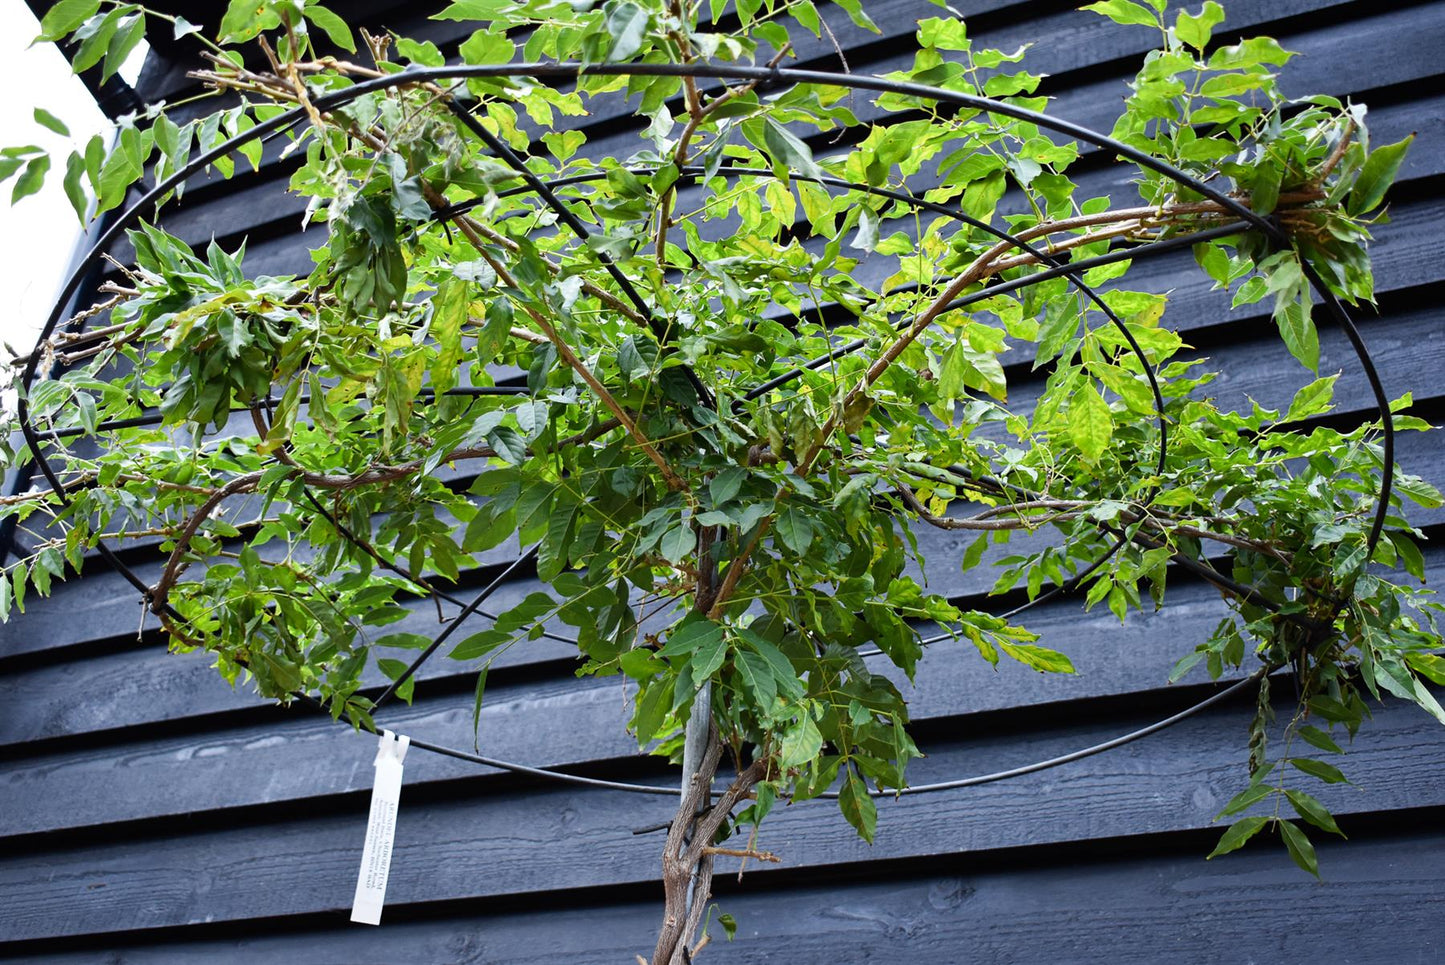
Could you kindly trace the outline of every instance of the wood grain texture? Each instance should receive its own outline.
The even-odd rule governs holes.
[[[656,928],[657,840],[631,831],[671,817],[672,801],[535,783],[415,750],[409,758],[386,923],[379,931],[345,924],[365,820],[373,740],[319,719],[266,706],[220,682],[203,657],[166,655],[153,629],[137,644],[137,596],[117,575],[99,566],[0,630],[0,840],[0,959],[58,963],[453,962],[630,962]],[[1445,730],[1415,707],[1386,703],[1342,762],[1355,788],[1296,781],[1339,813],[1350,842],[1319,842],[1323,885],[1297,871],[1275,843],[1205,864],[1215,811],[1243,784],[1248,701],[1233,702],[1113,753],[1006,783],[880,803],[879,844],[864,846],[827,801],[778,810],[759,844],[783,855],[787,865],[719,879],[722,907],[740,919],[740,940],[711,946],[705,960],[726,963],[875,961],[1064,963],[1257,962],[1424,964],[1442,959]],[[1232,0],[1220,40],[1260,29],[1302,53],[1285,69],[1286,90],[1363,95],[1378,144],[1419,132],[1374,251],[1382,314],[1361,324],[1393,395],[1412,388],[1423,413],[1442,411],[1439,226],[1445,218],[1445,89],[1438,50],[1445,5],[1324,0]],[[1199,669],[1172,691],[1162,684],[1172,663],[1208,632],[1223,608],[1207,586],[1176,580],[1169,610],[1117,622],[1064,600],[1023,621],[1075,659],[1077,677],[1046,677],[1009,664],[995,672],[960,644],[936,644],[910,697],[925,758],[909,770],[915,783],[986,772],[1076,749],[1152,721],[1207,694]],[[499,660],[482,721],[481,752],[628,779],[673,781],[672,771],[635,753],[621,684],[572,678],[569,647],[538,640]],[[961,6],[976,44],[1008,48],[1034,42],[1026,68],[1044,72],[1056,115],[1106,130],[1150,33],[1073,10],[1078,1],[971,0]],[[1308,377],[1282,351],[1268,319],[1213,292],[1186,252],[1136,268],[1130,286],[1172,293],[1166,319],[1224,374],[1209,391],[1225,403],[1247,397],[1278,406]],[[165,224],[193,241],[249,237],[249,269],[270,274],[310,270],[306,249],[325,242],[324,226],[296,235],[299,207],[282,192],[289,168],[276,162],[269,146],[263,171],[228,182],[198,179]],[[836,5],[820,5],[857,72],[885,72],[910,63],[915,20],[937,13],[927,0],[867,0],[882,37],[857,32]],[[393,706],[385,718],[407,733],[470,748],[470,667],[440,661],[424,674],[415,707]],[[920,531],[931,586],[985,607],[991,573],[956,573],[967,535]],[[365,0],[364,15],[453,49],[466,29],[424,18],[432,6]],[[1366,412],[1369,402],[1337,335],[1324,329],[1322,371],[1345,370],[1336,394],[1342,416]],[[613,102],[590,118],[592,157],[636,148]],[[1437,482],[1445,479],[1445,448],[1410,433],[1400,439],[1400,464]],[[1075,169],[1084,191],[1132,196],[1098,151]],[[173,96],[187,87],[176,64],[153,63],[140,83],[144,93]],[[1020,345],[1009,371],[1015,406],[1038,394]],[[802,66],[836,67],[831,42],[799,33]],[[436,613],[420,600],[398,629],[430,633]],[[536,587],[527,577],[510,582],[494,602],[502,609]],[[1445,533],[1445,509],[1412,514],[1435,537]],[[875,257],[859,271],[873,285],[892,269]],[[1432,584],[1445,572],[1445,552],[1426,551]],[[861,96],[859,115],[886,122]],[[493,564],[516,553],[509,545],[484,559]]]
[[[1032,42],[1027,69],[1050,75],[1044,89],[1059,94],[1059,103],[1049,113],[1106,132],[1111,128],[1134,63],[1113,63],[1113,59],[1139,55],[1147,49],[1148,33],[1140,29],[1124,30],[1094,15],[1071,12],[1037,22],[974,34],[976,45],[996,45],[1007,50]],[[1421,81],[1439,71],[1430,59],[1382,42],[1400,32],[1402,12],[1309,30],[1309,24],[1296,24],[1280,37],[1285,46],[1301,54],[1282,70],[1289,89],[1350,95],[1393,84]],[[276,257],[246,264],[252,273],[306,272],[311,267],[296,233],[305,201],[284,191],[291,164],[253,174],[243,161],[235,183],[218,182],[215,190],[194,190],[166,217],[167,230],[195,244],[206,244],[220,225],[228,226],[223,240],[232,245],[244,233],[275,239],[275,245],[297,237],[290,266]],[[618,122],[626,116],[622,99],[612,96],[589,104],[591,113],[578,127],[594,135],[580,152],[586,157],[626,156],[639,148],[636,125]],[[913,54],[908,51],[848,65],[858,73],[884,73],[909,67]],[[1107,80],[1074,76],[1080,48],[1095,58],[1091,63],[1110,58],[1112,76]],[[1285,5],[1265,3],[1231,11],[1229,25],[1252,26],[1264,12],[1277,13]],[[853,110],[865,122],[887,123],[891,116],[877,109],[870,96],[859,94]],[[1374,41],[1373,52],[1355,59],[1343,69],[1330,55],[1346,37],[1364,53]],[[1439,154],[1418,149],[1402,176],[1410,178],[1426,164],[1432,174]],[[1417,26],[1421,53],[1431,30],[1445,30],[1445,15],[1430,14]],[[812,141],[821,155],[827,153],[830,135],[799,126],[797,134]],[[919,16],[930,16],[930,5],[912,0],[903,6],[918,7],[911,17],[887,22],[912,24]],[[901,45],[911,50],[906,33],[868,48],[885,51]],[[1104,160],[1103,154],[1085,144],[1085,166]],[[121,242],[112,252],[124,260],[130,256],[129,244]],[[830,64],[802,59],[795,65],[829,68]],[[929,188],[926,177],[917,178],[917,190]],[[1425,106],[1418,112],[1426,117],[1440,113]],[[840,36],[859,31],[839,25]],[[1382,129],[1381,137],[1401,124],[1393,123]],[[823,58],[836,60],[829,46]]]
[[[0,723],[0,746],[9,745],[0,766],[0,835],[198,810],[211,798],[210,781],[193,781],[196,769],[265,775],[336,727],[300,710],[286,712],[220,680],[203,655],[174,656],[157,648],[60,663],[5,678],[13,696]],[[930,646],[915,687],[879,656],[869,660],[905,690],[915,721],[1154,690],[1163,686],[1172,665],[1208,635],[1227,610],[1212,587],[1175,578],[1165,610],[1135,614],[1122,626],[1102,607],[1085,614],[1077,598],[1045,604],[1019,621],[1041,635],[1041,643],[1071,655],[1077,675],[1041,675],[1008,660],[993,670],[967,644],[947,640]],[[485,754],[527,763],[582,764],[597,757],[620,758],[636,751],[624,733],[628,712],[619,680],[577,681],[570,676],[576,652],[563,643],[538,641],[521,645],[498,660],[484,707],[481,739]],[[388,715],[410,734],[461,748],[472,746],[469,693],[476,665],[448,661],[443,653],[421,671],[417,705]],[[284,785],[260,779],[239,783],[234,804],[271,802],[306,797],[310,784]],[[88,749],[90,735],[167,722],[138,748]],[[304,766],[324,787],[347,789],[355,771],[321,756]],[[91,780],[134,789],[123,801],[85,804],[81,791]],[[33,813],[24,803],[37,798],[75,800],[85,813]],[[552,673],[544,680],[508,685],[506,671],[541,664]],[[1427,579],[1433,583],[1445,575],[1445,552],[1427,552]],[[20,744],[35,740],[51,741],[40,757]],[[429,620],[425,609],[415,619],[423,633]],[[576,732],[593,738],[580,745],[569,739]],[[151,787],[171,788],[164,796],[147,793]]]
[[[835,870],[825,882],[779,882],[749,876],[741,887],[719,880],[718,906],[740,923],[737,941],[711,944],[706,958],[723,965],[761,965],[785,958],[796,965],[832,965],[837,962],[996,963],[1071,963],[1075,965],[1213,965],[1224,962],[1354,965],[1435,965],[1443,951],[1438,919],[1445,907],[1445,877],[1436,858],[1445,847],[1445,836],[1431,832],[1412,839],[1374,834],[1320,847],[1323,884],[1283,867],[1270,848],[1254,848],[1205,864],[1190,839],[1148,836],[1123,844],[1121,856],[1084,863],[1042,862],[1021,867],[987,858],[912,863],[883,876],[866,866]],[[25,958],[36,965],[81,965],[99,960],[101,941],[107,965],[253,965],[298,959],[314,965],[355,965],[359,962],[405,962],[411,965],[489,965],[493,963],[611,965],[628,961],[655,924],[656,905],[644,899],[583,891],[568,908],[504,908],[479,900],[444,915],[419,916],[411,907],[388,907],[379,930],[345,926],[339,913],[298,918],[267,935],[199,925],[185,941],[152,945],[144,935],[98,939],[97,950],[68,952],[37,946]],[[1308,908],[1309,928],[1282,927],[1282,909]]]
[[[357,795],[314,799],[307,816],[288,815],[274,821],[239,811],[189,831],[185,822],[165,821],[126,831],[105,842],[12,851],[0,859],[0,899],[8,913],[0,925],[0,941],[322,912],[345,907],[353,885],[367,798]],[[890,859],[975,855],[981,852],[1206,828],[1217,809],[1246,782],[1243,731],[1250,711],[1237,705],[1221,708],[1113,753],[1043,773],[972,789],[881,802],[878,842],[868,847],[824,801],[784,809],[772,816],[759,845],[781,854],[790,870]],[[671,800],[558,786],[541,788],[489,787],[484,781],[456,782],[444,798],[417,790],[437,760],[418,755],[408,759],[407,784],[400,812],[388,899],[395,904],[645,884],[656,875],[656,848],[631,833],[670,815]],[[1343,762],[1357,785],[1309,789],[1348,824],[1351,815],[1445,805],[1445,785],[1437,776],[1445,731],[1422,711],[1394,701],[1380,707]],[[934,780],[1009,767],[1075,749],[1145,723],[1139,716],[1071,721],[1059,712],[1056,724],[1005,735],[985,728],[923,743],[931,756],[918,764],[917,780]],[[347,738],[352,747],[336,751],[363,765],[371,760],[371,741]]]

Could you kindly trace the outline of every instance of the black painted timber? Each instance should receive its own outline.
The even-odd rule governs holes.
[[[57,965],[303,962],[627,963],[648,950],[660,915],[657,836],[632,833],[669,817],[671,800],[550,784],[415,751],[409,755],[385,922],[378,930],[346,922],[367,811],[373,740],[299,708],[278,708],[219,680],[203,655],[172,655],[120,576],[92,557],[85,572],[0,630],[0,958]],[[741,924],[735,943],[717,934],[701,960],[725,963],[919,962],[1435,963],[1445,958],[1445,729],[1418,709],[1393,701],[1379,706],[1343,762],[1356,785],[1317,788],[1351,838],[1318,842],[1323,883],[1300,873],[1273,843],[1205,862],[1219,829],[1210,819],[1244,779],[1249,699],[1240,697],[1130,747],[1011,782],[881,803],[877,844],[860,843],[826,801],[779,809],[759,841],[784,863],[718,877],[716,901]],[[1264,31],[1302,54],[1282,70],[1287,92],[1324,91],[1369,102],[1377,144],[1418,133],[1374,248],[1379,305],[1357,313],[1392,398],[1411,390],[1420,416],[1445,422],[1445,260],[1437,256],[1445,213],[1445,4],[1348,0],[1232,0],[1219,39]],[[930,647],[910,699],[924,758],[911,769],[914,781],[944,780],[1014,766],[1091,744],[1165,716],[1219,689],[1199,669],[1170,687],[1168,671],[1224,612],[1215,590],[1177,573],[1164,611],[1117,620],[1066,598],[1037,609],[1025,623],[1075,660],[1077,676],[1048,678],[1008,664],[993,671],[969,646],[949,641]],[[483,753],[620,780],[667,784],[676,776],[627,737],[626,691],[617,680],[576,679],[574,651],[542,639],[510,652],[493,670],[478,740]],[[1060,116],[1107,130],[1149,35],[1073,9],[1079,0],[962,0],[975,44],[1009,49],[1031,41],[1029,60]],[[1220,376],[1209,391],[1223,404],[1281,406],[1310,376],[1291,360],[1257,307],[1232,311],[1184,253],[1138,267],[1129,286],[1171,294],[1165,319]],[[164,224],[191,242],[246,240],[253,273],[305,272],[324,228],[298,233],[300,204],[283,190],[292,168],[269,144],[260,171],[196,178]],[[416,737],[470,747],[470,667],[440,659],[422,674],[414,704],[391,707],[388,723]],[[913,22],[938,10],[926,0],[864,0],[884,34],[861,33],[834,4],[819,4],[855,72],[885,72],[910,64]],[[991,574],[957,572],[969,534],[919,532],[928,583],[969,606],[990,607]],[[332,6],[369,24],[431,39],[451,53],[467,28],[424,18],[436,5],[370,0]],[[1322,372],[1342,371],[1331,424],[1350,425],[1371,412],[1358,364],[1335,332],[1322,331]],[[180,50],[169,44],[154,52],[137,86],[142,97],[176,100],[195,90]],[[635,127],[616,98],[584,117],[593,156],[632,149]],[[1086,192],[1129,198],[1129,187],[1101,152],[1087,150],[1072,175]],[[1398,453],[1404,469],[1445,481],[1445,448],[1433,437],[1405,434]],[[1005,357],[1012,404],[1026,408],[1039,390],[1026,344]],[[837,68],[832,42],[799,34],[799,66]],[[516,547],[481,554],[463,585],[488,581]],[[418,599],[399,628],[424,633],[438,626],[432,605]],[[213,26],[225,3],[160,3]],[[1445,509],[1410,515],[1432,541],[1445,536]],[[494,601],[502,609],[536,586],[520,572]],[[161,565],[153,544],[129,551],[143,579]],[[887,258],[868,258],[858,273],[870,285],[892,272]],[[1445,578],[1445,552],[1426,547],[1429,583]],[[859,116],[887,122],[860,96]]]

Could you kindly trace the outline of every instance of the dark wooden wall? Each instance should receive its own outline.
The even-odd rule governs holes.
[[[229,689],[199,656],[172,656],[150,626],[138,638],[136,594],[98,562],[0,632],[0,956],[39,962],[628,962],[649,948],[660,913],[659,838],[632,831],[668,819],[673,801],[541,783],[414,751],[408,758],[385,921],[379,930],[347,923],[366,818],[374,739]],[[1381,705],[1345,761],[1356,786],[1319,790],[1352,839],[1320,844],[1323,884],[1299,872],[1275,844],[1205,863],[1218,829],[1209,820],[1243,779],[1248,702],[1228,703],[1148,740],[1074,765],[986,787],[881,803],[877,845],[864,846],[827,803],[780,810],[760,840],[786,863],[717,878],[718,901],[741,922],[738,941],[709,948],[706,961],[727,962],[1436,962],[1445,957],[1445,730],[1417,708]],[[1417,413],[1438,421],[1445,407],[1441,232],[1445,219],[1445,3],[1231,0],[1224,32],[1267,31],[1301,54],[1284,72],[1290,92],[1327,92],[1367,101],[1380,144],[1419,132],[1375,248],[1380,307],[1360,324],[1392,395],[1414,389]],[[1044,678],[1010,666],[996,673],[956,645],[933,648],[912,701],[925,758],[910,773],[919,782],[1020,765],[1130,730],[1208,695],[1202,674],[1166,688],[1167,669],[1207,633],[1222,608],[1215,592],[1179,577],[1168,610],[1119,624],[1070,600],[1039,609],[1027,622],[1078,664],[1076,678]],[[509,655],[493,672],[480,732],[485,754],[626,779],[666,779],[665,768],[634,755],[620,683],[575,679],[566,647],[542,641]],[[957,0],[977,44],[1009,48],[1025,42],[1060,115],[1107,130],[1149,35],[1048,0]],[[1231,311],[1184,255],[1138,272],[1157,290],[1174,290],[1166,320],[1223,371],[1219,396],[1280,405],[1304,379],[1261,314]],[[248,239],[252,272],[305,271],[319,232],[297,233],[299,202],[283,192],[289,169],[270,153],[261,173],[196,184],[165,224],[191,241]],[[457,747],[471,744],[469,673],[456,665],[428,668],[413,706],[391,708],[386,726]],[[925,0],[868,0],[883,37],[856,31],[836,7],[823,8],[857,72],[884,72],[909,62],[912,24],[937,10]],[[977,606],[991,579],[955,571],[962,540],[929,536],[930,579]],[[458,25],[423,21],[413,5],[337,4],[369,22],[455,44]],[[1341,417],[1368,412],[1367,391],[1341,337],[1324,331],[1322,372],[1342,369]],[[1440,482],[1445,472],[1439,441],[1410,436],[1400,446],[1404,467]],[[146,99],[185,93],[184,66],[154,57],[139,86]],[[1130,197],[1105,157],[1087,155],[1076,179]],[[802,66],[836,67],[829,42],[800,43]],[[466,579],[488,581],[516,547],[499,547]],[[1017,399],[1029,398],[1027,354],[1009,372]],[[1432,537],[1445,530],[1445,512],[1414,516]],[[417,606],[406,630],[436,626],[426,606]],[[1429,552],[1432,582],[1445,574],[1445,552]],[[140,552],[136,567],[153,578],[158,560]],[[530,583],[518,578],[502,595],[519,599]],[[599,135],[596,151],[627,140]]]

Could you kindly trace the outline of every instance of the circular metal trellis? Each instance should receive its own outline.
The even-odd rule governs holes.
[[[1056,277],[1065,277],[1109,318],[1143,366],[1158,408],[1160,443],[1158,460],[1161,471],[1167,455],[1167,427],[1158,380],[1136,338],[1081,275],[1090,267],[1160,254],[1205,240],[1256,230],[1276,245],[1290,244],[1280,225],[1172,165],[1088,128],[991,98],[878,77],[797,69],[699,64],[599,64],[561,63],[412,68],[312,98],[311,110],[328,112],[373,92],[408,84],[476,78],[524,78],[562,83],[588,76],[665,76],[753,82],[763,87],[809,84],[900,95],[1015,118],[1085,142],[1145,167],[1214,202],[1239,220],[1229,224],[1068,263],[1007,232],[953,209],[903,192],[857,184],[830,177],[796,178],[867,193],[941,214],[988,233],[1037,259],[1046,269],[957,298],[947,309],[957,309]],[[74,297],[95,259],[151,206],[190,176],[247,142],[274,137],[309,119],[307,107],[296,107],[206,150],[153,188],[109,224],[65,284],[37,341],[42,344],[55,334],[64,307]],[[1372,526],[1366,542],[1368,557],[1378,543],[1388,511],[1394,471],[1394,437],[1387,396],[1360,334],[1341,302],[1307,263],[1302,263],[1306,280],[1349,341],[1368,380],[1381,421],[1383,468]],[[1186,710],[1134,732],[1068,754],[1005,771],[876,794],[915,794],[990,783],[1075,761],[1135,741],[1206,709],[1265,676],[1267,666]],[[590,179],[591,175],[544,184],[520,158],[451,98],[445,99],[460,122],[524,179],[527,193],[535,193],[584,244],[590,232],[552,189]],[[32,457],[62,506],[71,501],[41,445],[81,434],[81,429],[38,430],[31,421],[27,396],[36,379],[41,352],[30,355],[20,381],[19,422]],[[414,740],[412,745],[443,755],[542,778],[640,793],[675,796],[676,788],[608,781],[523,765]],[[475,612],[508,575],[530,560],[536,546],[517,558],[467,604],[447,596],[462,609],[425,650],[379,697],[373,708],[378,710],[471,614]],[[866,345],[856,339],[749,390],[744,399],[756,399]],[[1108,550],[1079,574],[1004,615],[1010,617],[1059,594],[1071,591],[1129,542],[1129,535],[1119,532]],[[660,320],[611,257],[598,254],[604,268],[657,335]],[[102,541],[96,546],[102,557],[148,600],[151,588]],[[159,423],[159,413],[146,413],[97,425],[97,433]],[[1193,560],[1199,574],[1239,594],[1253,592]],[[513,393],[511,386],[453,390],[452,395]],[[689,369],[688,376],[702,401],[715,406],[710,392]],[[772,175],[755,169],[721,168],[717,173],[740,176]],[[928,645],[953,636],[945,633],[922,641]],[[461,212],[464,205],[436,213],[440,217]]]

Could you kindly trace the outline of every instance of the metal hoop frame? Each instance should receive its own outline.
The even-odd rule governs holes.
[[[1277,223],[1174,166],[1087,127],[991,98],[880,77],[798,69],[704,64],[562,64],[479,65],[409,69],[312,98],[317,113],[337,109],[367,94],[410,84],[478,78],[522,78],[559,84],[594,76],[653,76],[754,82],[761,88],[806,84],[894,94],[1014,118],[1083,141],[1149,169],[1221,206],[1239,220],[1190,235],[1148,243],[1069,263],[960,210],[906,192],[860,184],[829,176],[792,178],[869,194],[946,216],[995,237],[1034,257],[1047,268],[955,300],[948,308],[959,308],[1056,277],[1064,277],[1116,326],[1145,372],[1158,410],[1160,471],[1166,464],[1168,439],[1163,398],[1155,373],[1134,336],[1081,274],[1089,268],[1122,260],[1152,257],[1199,242],[1255,230],[1277,245],[1288,246],[1289,238]],[[76,295],[97,258],[150,207],[191,176],[247,142],[268,140],[310,119],[306,108],[297,106],[207,150],[155,186],[111,222],[68,278],[39,336],[39,344],[54,336],[66,304]],[[1386,523],[1394,475],[1394,435],[1387,397],[1374,364],[1348,311],[1308,264],[1303,264],[1305,278],[1351,345],[1369,383],[1382,426],[1383,470],[1367,547],[1371,555]],[[1266,667],[1172,716],[1128,734],[1068,754],[1005,771],[907,788],[902,794],[928,793],[1004,780],[1082,759],[1142,738],[1196,714],[1264,677]],[[603,178],[591,173],[544,184],[517,155],[452,99],[446,101],[459,120],[527,184],[503,194],[536,194],[579,239],[585,242],[590,232],[552,189]],[[40,352],[34,352],[23,370],[17,411],[21,430],[37,467],[63,505],[70,501],[41,444],[81,434],[81,429],[38,431],[31,421],[27,395],[37,376]],[[527,766],[413,739],[413,747],[530,776],[628,792],[675,796],[676,788],[604,780]],[[530,559],[535,547],[516,559],[468,604],[449,596],[462,610],[373,705],[378,710],[472,613],[492,616],[479,607],[507,576]],[[857,339],[748,390],[744,400],[756,399],[866,345]],[[1075,577],[1005,615],[1010,618],[1054,596],[1071,591],[1129,542],[1120,533],[1107,551]],[[598,257],[623,293],[655,330],[660,320],[610,256]],[[102,541],[96,547],[102,557],[146,598],[150,587]],[[101,423],[96,432],[160,423],[159,413]],[[509,394],[522,391],[508,386],[452,390],[444,395]],[[732,177],[773,176],[768,170],[726,166],[714,173]],[[689,371],[689,377],[704,402],[713,405],[711,392]],[[436,212],[438,219],[467,210],[470,202]],[[690,166],[681,173],[696,178],[704,171]],[[953,636],[946,633],[922,641],[927,645]],[[875,797],[895,794],[873,790]]]

